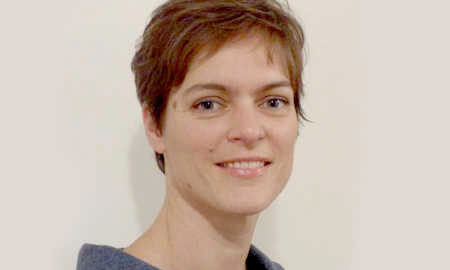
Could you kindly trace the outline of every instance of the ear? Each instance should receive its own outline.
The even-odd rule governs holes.
[[[148,105],[143,105],[142,108],[142,114],[145,131],[148,143],[151,145],[154,150],[155,151],[161,154],[163,154],[165,150],[165,148],[163,139],[161,131],[157,129],[156,123],[151,115],[147,106]]]

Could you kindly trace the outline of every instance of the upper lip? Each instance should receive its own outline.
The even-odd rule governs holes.
[[[243,157],[241,158],[234,158],[219,162],[220,163],[216,163],[219,164],[231,162],[253,162],[258,161],[267,162],[271,162],[270,159],[262,157]]]

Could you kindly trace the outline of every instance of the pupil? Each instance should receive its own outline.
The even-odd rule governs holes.
[[[278,100],[274,99],[270,101],[270,105],[273,107],[276,107],[278,103]]]
[[[211,101],[208,101],[204,102],[204,108],[207,109],[211,109],[212,107],[212,102]]]

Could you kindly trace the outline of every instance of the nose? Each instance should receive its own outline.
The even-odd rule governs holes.
[[[257,109],[250,106],[241,106],[232,113],[230,128],[227,136],[229,141],[234,143],[241,142],[246,145],[252,145],[259,141],[265,137],[265,130],[263,124],[263,120],[258,114]]]

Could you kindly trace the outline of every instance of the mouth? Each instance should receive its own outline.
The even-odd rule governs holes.
[[[259,177],[264,175],[268,169],[268,167],[272,165],[272,161],[260,160],[247,160],[243,161],[229,161],[225,162],[217,163],[216,164],[221,170],[227,174],[231,175],[238,178],[242,178],[246,179]]]
[[[224,168],[243,169],[252,169],[266,167],[273,163],[269,161],[251,161],[247,162],[235,161],[230,161],[232,162],[228,162],[216,163],[217,166]]]

